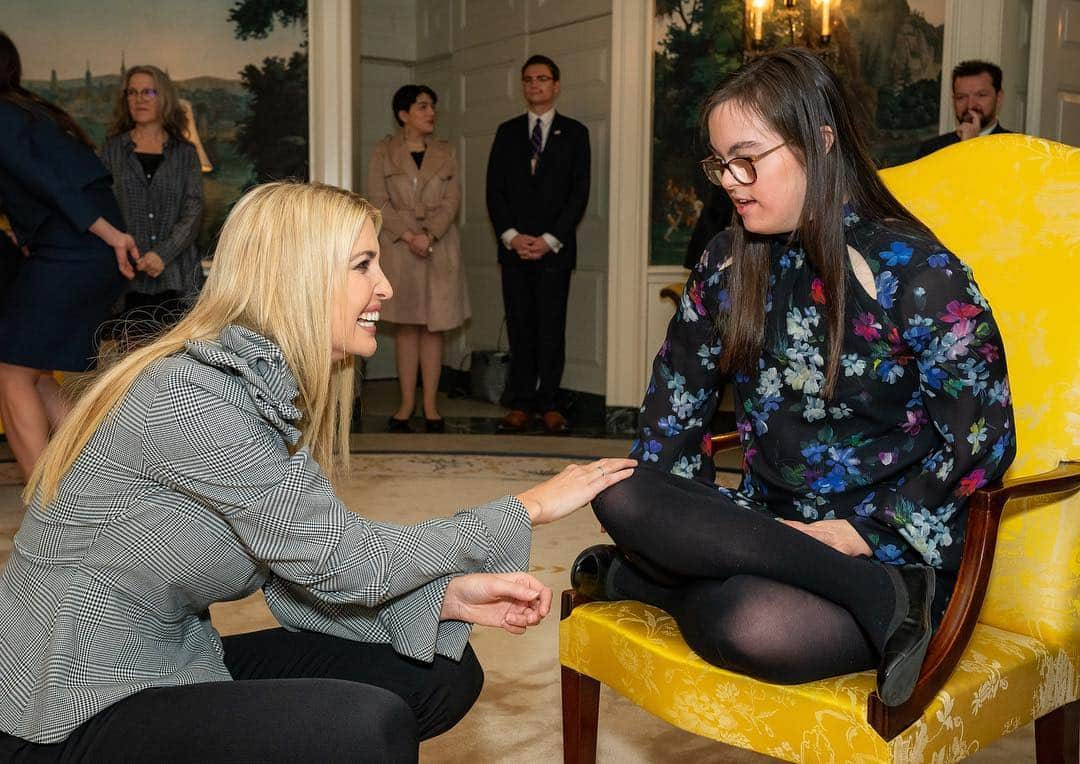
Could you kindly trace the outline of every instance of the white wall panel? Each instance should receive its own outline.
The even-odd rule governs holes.
[[[606,275],[602,272],[579,269],[572,276],[567,319],[566,350],[566,363],[563,386],[570,389],[603,394],[606,372],[603,348],[606,331],[605,311],[606,303]]]
[[[525,0],[453,0],[456,18],[453,39],[455,48],[465,48],[492,42],[526,32],[525,17],[526,5]]]
[[[417,0],[363,0],[352,4],[360,17],[359,31],[360,35],[359,45],[363,56],[401,60],[411,62],[417,60],[417,31],[418,5]]]
[[[494,242],[489,242],[486,250],[490,255],[484,262],[469,265],[469,281],[472,300],[473,317],[469,329],[469,338],[472,347],[507,349],[507,340],[505,331],[502,327],[504,312],[503,308],[500,271],[495,262]]]
[[[555,27],[564,27],[577,22],[600,16],[610,16],[612,9],[612,0],[527,0],[527,28],[532,33]],[[630,2],[634,0],[616,0],[620,2]]]
[[[463,196],[459,224],[467,236],[478,238],[469,240],[470,248],[466,253],[467,263],[475,260],[475,245],[481,238],[490,250],[483,256],[483,260],[495,258],[495,240],[488,217],[485,197],[486,169],[487,161],[494,136],[494,129],[487,131],[462,135],[458,142],[459,160],[462,166]]]
[[[1080,137],[1080,3],[1075,0],[1034,0],[1032,47],[1032,61],[1029,79],[1028,123],[1030,133],[1076,146]]]
[[[416,58],[420,61],[449,55],[452,49],[452,7],[449,0],[417,0],[416,29]]]

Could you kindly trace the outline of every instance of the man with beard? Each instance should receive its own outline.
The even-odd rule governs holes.
[[[955,113],[958,124],[956,131],[941,135],[924,142],[919,149],[917,158],[921,158],[940,149],[958,142],[985,135],[1012,132],[1005,129],[998,123],[997,113],[1003,101],[1002,80],[1002,69],[993,63],[976,60],[963,61],[952,70],[952,83]]]

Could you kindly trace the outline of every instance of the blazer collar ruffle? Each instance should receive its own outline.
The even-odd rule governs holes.
[[[237,375],[242,382],[260,414],[278,430],[291,445],[299,440],[301,433],[295,424],[304,416],[294,402],[299,394],[296,378],[288,365],[281,349],[269,339],[247,328],[235,324],[225,327],[217,341],[189,340],[186,344],[186,352],[196,360]]]

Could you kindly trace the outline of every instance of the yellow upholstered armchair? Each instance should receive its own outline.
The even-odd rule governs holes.
[[[565,761],[595,761],[599,685],[604,684],[677,727],[725,743],[791,761],[956,762],[1035,719],[1038,762],[1080,760],[1080,342],[1080,150],[1026,136],[1002,135],[967,141],[881,174],[892,192],[969,265],[993,308],[1005,342],[1017,423],[1018,455],[1003,483],[976,492],[971,501],[964,554],[955,594],[932,642],[913,697],[900,707],[885,707],[876,695],[874,671],[790,686],[773,685],[708,665],[684,643],[673,620],[660,610],[635,602],[586,602],[572,591],[564,592],[560,627]],[[720,448],[739,445],[733,434],[717,438]]]

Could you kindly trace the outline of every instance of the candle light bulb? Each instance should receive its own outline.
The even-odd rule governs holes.
[[[752,0],[751,4],[753,28],[753,38],[755,42],[761,42],[763,38],[763,19],[766,0]]]

